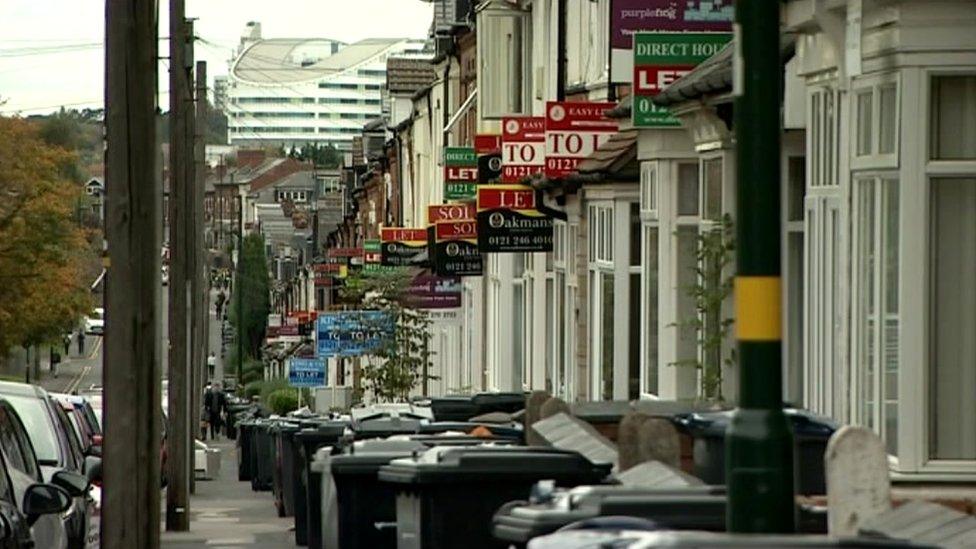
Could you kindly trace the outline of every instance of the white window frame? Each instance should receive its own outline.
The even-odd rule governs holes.
[[[884,274],[886,213],[883,200],[885,195],[883,186],[893,181],[899,192],[899,210],[901,182],[897,171],[870,171],[857,173],[852,178],[851,208],[851,234],[850,239],[853,259],[850,284],[851,298],[851,323],[850,336],[852,373],[851,377],[850,406],[852,421],[873,428],[883,440],[885,436],[886,415],[885,404],[893,398],[885,393],[885,357],[889,342],[884,332],[885,322],[878,322],[879,317],[886,320],[885,301],[887,282]],[[861,237],[860,208],[861,186],[869,182],[873,183],[873,221],[871,230],[874,236],[872,245],[875,249],[874,272],[869,273],[872,279],[872,298],[875,303],[875,324],[868,334],[862,334],[859,304],[865,296],[862,286],[862,273],[857,264],[865,257],[867,252],[861,249]],[[869,417],[864,413],[867,369],[874,371],[870,389],[874,396]],[[861,359],[869,353],[864,346],[865,337],[870,337],[874,351],[871,364],[863,363]],[[899,346],[895,360],[900,372],[901,342],[899,337],[896,342]],[[899,405],[898,415],[900,420],[905,416],[896,390],[895,400]],[[899,305],[899,333],[903,308]],[[897,465],[897,454],[888,458]],[[899,237],[899,268],[901,263],[901,246]]]
[[[658,213],[659,195],[658,185],[660,172],[667,164],[655,161],[646,161],[641,163],[640,194],[641,238],[641,334],[640,355],[641,365],[640,390],[641,394],[659,395],[660,389],[660,380],[659,371],[661,359],[658,322],[651,324],[652,316],[659,319],[661,298],[660,291],[660,261],[658,257],[661,238],[661,232]],[[657,311],[650,311],[649,299],[652,289],[657,293]],[[650,248],[650,233],[657,230],[658,247]],[[657,266],[657,271],[652,278],[649,267],[652,256]],[[652,364],[650,355],[652,343],[657,351],[655,359]],[[653,369],[654,386],[650,387],[651,369]]]
[[[567,296],[569,290],[567,282],[568,226],[567,222],[562,220],[555,220],[552,258],[553,300],[550,304],[549,316],[553,325],[552,338],[547,342],[552,359],[551,363],[550,378],[551,385],[549,392],[554,395],[567,401],[568,391],[567,381],[571,377],[568,368],[569,361],[567,356],[565,342],[568,330],[572,325],[568,320],[566,308]],[[562,375],[559,374],[562,365]]]
[[[900,99],[901,87],[898,73],[889,73],[866,78],[859,78],[849,94],[851,119],[852,137],[850,141],[850,157],[851,168],[855,170],[882,169],[897,169],[900,154],[901,104]],[[881,89],[893,85],[895,89],[894,138],[894,150],[889,153],[880,153],[882,108],[881,101]],[[868,131],[872,138],[870,153],[862,155],[858,155],[858,137],[861,129],[858,108],[858,102],[859,96],[866,93],[872,97],[871,112],[871,126]]]
[[[531,13],[503,5],[502,1],[487,2],[486,7],[479,10],[476,17],[479,32],[477,38],[478,77],[477,82],[478,89],[477,104],[478,117],[483,120],[499,119],[506,116],[531,114],[532,108],[532,28]],[[510,65],[510,58],[500,57],[490,51],[490,45],[500,44],[506,38],[501,36],[490,36],[492,30],[496,28],[492,21],[498,19],[517,19],[521,33],[520,39],[521,52],[512,52],[512,57],[519,56],[521,63],[521,73],[516,75]],[[520,102],[520,107],[515,107],[514,103],[517,98]],[[509,90],[504,89],[506,82],[511,86]],[[502,107],[506,102],[511,108]],[[509,78],[499,77],[507,74]]]
[[[589,229],[588,281],[589,309],[589,345],[590,389],[589,394],[591,400],[603,400],[603,366],[602,362],[603,350],[603,307],[603,279],[606,274],[614,276],[614,250],[613,245],[614,237],[613,224],[615,209],[613,200],[606,199],[587,202],[587,225]]]
[[[808,93],[807,109],[808,107],[807,172],[808,187],[836,187],[840,185],[839,169],[840,161],[840,137],[842,128],[840,111],[844,93],[827,85],[813,87]],[[828,154],[821,154],[826,150]]]
[[[928,290],[932,276],[929,261],[908,261],[906,257],[902,264],[902,286],[900,290],[900,302],[905,311],[918,311],[918,315],[904,315],[902,330],[902,346],[901,363],[907,366],[900,371],[899,398],[903,411],[899,425],[899,465],[893,476],[922,480],[961,479],[976,480],[976,460],[946,460],[930,459],[930,347],[931,301]],[[976,160],[930,160],[930,131],[932,122],[929,111],[932,79],[939,76],[976,75],[976,65],[950,66],[928,69],[914,68],[902,70],[900,100],[904,104],[906,113],[914,113],[915,118],[904,125],[914,130],[903,132],[901,175],[903,181],[923,181],[922,185],[903,185],[902,203],[914,205],[902,210],[902,250],[911,250],[912,257],[929,258],[931,253],[930,242],[932,179],[946,177],[976,177]]]
[[[807,189],[806,182],[806,164],[803,134],[798,132],[788,133],[784,136],[783,145],[781,200],[782,239],[781,248],[783,285],[782,292],[784,336],[783,340],[784,388],[784,401],[797,405],[802,405],[804,386],[803,359],[806,315],[803,308],[804,300],[806,254],[804,248],[805,214],[806,210],[804,201]],[[796,220],[790,218],[792,179],[791,161],[796,158],[803,159],[798,170],[803,182],[802,195],[800,205],[800,218]],[[795,252],[792,242],[795,235],[799,235],[800,240],[799,247],[800,269],[795,268],[791,261]],[[800,282],[800,292],[794,295],[790,292],[797,280]]]

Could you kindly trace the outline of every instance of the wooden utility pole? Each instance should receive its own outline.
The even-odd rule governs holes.
[[[197,291],[198,287],[197,276],[200,254],[197,248],[196,229],[197,212],[196,193],[197,184],[195,88],[194,21],[190,19],[185,23],[186,35],[185,62],[187,69],[187,79],[188,91],[185,104],[186,138],[184,142],[186,149],[185,163],[186,177],[185,209],[187,257],[186,269],[187,301],[187,372],[188,391],[187,395],[189,436],[186,448],[188,464],[189,494],[195,494],[194,456],[196,434],[199,430],[198,411],[197,385],[200,365],[198,359],[198,348],[200,341],[198,316],[199,302]]]
[[[188,267],[191,241],[188,237],[187,204],[189,163],[192,165],[192,149],[188,140],[188,112],[191,99],[190,74],[187,46],[188,38],[184,0],[170,0],[170,101],[169,240],[171,255],[169,294],[168,411],[169,426],[167,438],[167,468],[166,527],[167,531],[185,531],[189,529],[189,505],[191,432],[189,392],[190,386],[188,315],[189,272]]]
[[[160,516],[159,494],[160,484],[161,399],[159,358],[161,354],[159,293],[160,285],[161,200],[156,129],[158,12],[156,0],[106,0],[105,93],[107,146],[106,159],[106,207],[105,230],[109,247],[105,287],[106,310],[104,351],[105,429],[101,533],[102,549],[158,549]]]
[[[208,313],[209,309],[208,286],[206,278],[207,264],[206,247],[204,241],[204,192],[206,175],[205,164],[205,145],[204,140],[207,112],[207,78],[205,61],[197,61],[196,66],[196,99],[194,157],[193,213],[195,269],[193,275],[193,313],[194,323],[193,338],[194,344],[192,398],[193,404],[191,408],[193,419],[192,423],[194,432],[198,430],[201,423],[201,411],[202,389],[207,375],[208,335]]]

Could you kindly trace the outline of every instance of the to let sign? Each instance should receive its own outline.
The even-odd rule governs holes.
[[[316,353],[319,358],[334,356],[357,356],[374,352],[380,348],[383,342],[393,331],[393,323],[390,316],[380,311],[345,311],[347,312],[323,313],[316,320]]]
[[[423,228],[382,228],[381,233],[381,264],[389,266],[423,266],[427,260],[427,230]]]
[[[506,183],[519,183],[525,178],[537,173],[542,173],[545,169],[545,157],[546,153],[545,140],[545,131],[546,119],[542,117],[512,117],[503,119],[502,152],[502,169],[501,182]]]
[[[546,111],[545,142],[546,150],[545,173],[548,178],[561,178],[575,171],[580,162],[592,154],[599,146],[610,138],[618,129],[617,121],[606,116],[606,112],[616,107],[616,103],[570,102],[548,102]]]
[[[522,185],[499,185],[479,187],[477,205],[477,236],[479,250],[484,253],[543,252],[552,251],[553,219],[544,214],[537,209],[535,189]]]
[[[320,387],[326,385],[326,365],[324,361],[317,359],[293,358],[288,360],[289,384],[295,387]]]
[[[694,69],[698,64],[719,52],[731,39],[732,35],[727,33],[635,33],[634,38],[633,111],[633,123],[635,127],[667,127],[679,125],[679,121],[673,117],[666,108],[655,105],[651,99],[672,83]]]
[[[478,159],[474,147],[446,147],[444,155],[445,200],[465,200],[474,201],[478,179]]]

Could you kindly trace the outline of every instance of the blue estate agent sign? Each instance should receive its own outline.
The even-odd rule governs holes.
[[[371,353],[380,348],[384,335],[392,332],[392,326],[388,314],[378,311],[349,311],[343,312],[320,314],[317,320],[316,330],[317,346],[317,356],[321,358],[335,356],[356,356]]]
[[[293,358],[289,360],[289,385],[297,387],[320,387],[326,385],[326,365],[324,361],[317,359]]]

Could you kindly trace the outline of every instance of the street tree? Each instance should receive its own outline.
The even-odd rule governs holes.
[[[242,251],[238,260],[238,266],[229,313],[229,317],[235,329],[236,337],[243,337],[244,357],[259,358],[261,346],[264,339],[267,326],[267,318],[270,311],[270,288],[268,266],[263,238],[259,235],[253,234],[244,237]],[[238,325],[238,303],[242,307],[241,316],[244,326]]]
[[[363,331],[379,335],[379,345],[366,359],[361,369],[363,387],[381,402],[406,402],[412,391],[426,380],[435,379],[429,373],[433,365],[430,338],[431,319],[427,310],[414,307],[409,298],[409,288],[413,278],[409,271],[396,271],[389,273],[350,276],[341,291],[341,296],[346,302],[364,310],[384,312],[377,320],[370,321],[368,316],[363,316]]]
[[[64,178],[63,166],[73,161],[73,154],[62,148],[45,143],[36,124],[21,119],[0,117],[0,350],[15,345],[31,346],[55,340],[75,325],[80,316],[91,311],[91,299],[83,275],[90,250],[83,231],[73,220],[73,209],[82,188]]]

